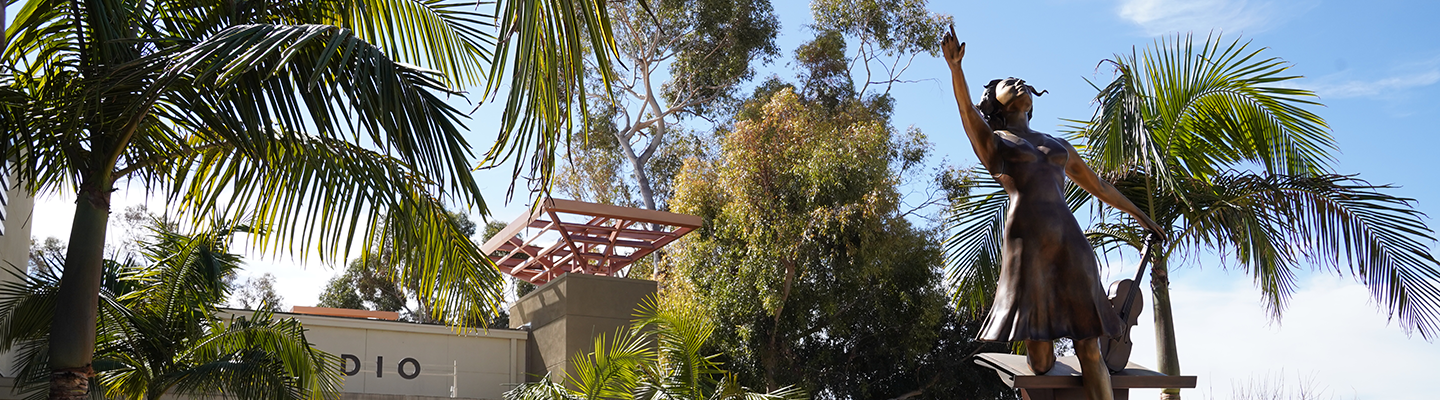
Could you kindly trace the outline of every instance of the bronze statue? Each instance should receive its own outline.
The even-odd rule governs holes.
[[[940,45],[952,73],[953,88],[965,131],[979,160],[1008,193],[1010,202],[1003,239],[1001,273],[990,315],[983,326],[980,339],[990,341],[1025,341],[1030,367],[1038,376],[1054,366],[1053,339],[1071,337],[1081,364],[1085,390],[1090,400],[1113,399],[1108,369],[1101,357],[1097,338],[1120,333],[1123,324],[1107,299],[1099,279],[1098,265],[1093,251],[1065,201],[1064,184],[1066,176],[1100,200],[1134,217],[1145,227],[1163,238],[1163,230],[1110,184],[1097,176],[1068,142],[1030,129],[1028,125],[1034,96],[1043,94],[1016,77],[990,81],[978,106],[972,103],[961,65],[966,47],[955,38],[953,26]]]

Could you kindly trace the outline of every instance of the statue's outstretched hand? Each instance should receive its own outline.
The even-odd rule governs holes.
[[[943,54],[947,62],[953,66],[959,66],[964,56],[965,50],[965,44],[958,41],[956,37],[952,26],[949,31],[943,38],[941,45]]]

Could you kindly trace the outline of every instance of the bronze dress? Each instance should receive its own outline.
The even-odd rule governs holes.
[[[1082,339],[1121,333],[1122,324],[1109,302],[1099,280],[1096,256],[1064,199],[1065,166],[1068,158],[1067,146],[1058,139],[1043,135],[1043,143],[1035,145],[1006,131],[995,131],[1000,171],[990,171],[1008,192],[1010,202],[1003,239],[1001,272],[992,308],[978,338],[990,341],[1051,340],[1063,337]]]

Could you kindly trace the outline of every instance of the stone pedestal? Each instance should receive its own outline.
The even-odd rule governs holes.
[[[1037,375],[1030,369],[1026,356],[1020,355],[993,353],[983,353],[976,356],[976,364],[993,369],[1007,385],[1020,390],[1024,400],[1086,400],[1080,370],[1079,358],[1072,356],[1057,358],[1054,367],[1044,375]],[[1130,388],[1196,388],[1197,380],[1196,376],[1169,376],[1146,368],[1132,362],[1122,372],[1110,374],[1115,400],[1127,400]]]
[[[570,359],[577,354],[586,354],[594,351],[594,338],[601,333],[612,338],[620,328],[627,328],[636,310],[645,298],[654,296],[658,285],[653,281],[575,274],[567,274],[553,280],[521,298],[510,309],[510,323],[512,328],[521,328],[528,323],[530,332],[527,344],[526,381],[538,381],[548,373],[553,381],[561,381],[570,368]]]

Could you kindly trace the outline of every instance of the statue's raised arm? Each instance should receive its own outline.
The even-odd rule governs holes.
[[[989,171],[998,171],[999,163],[996,152],[994,133],[972,101],[961,65],[965,52],[965,44],[958,41],[951,26],[949,31],[943,38],[941,46],[944,57],[951,71],[954,94],[961,117],[964,130],[969,138],[976,156]]]

